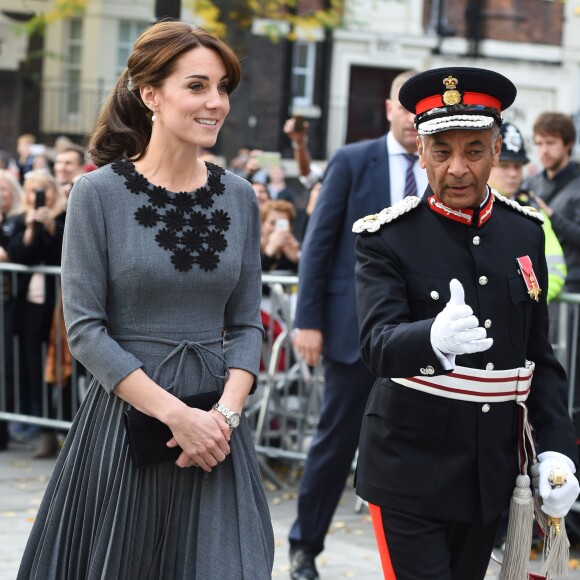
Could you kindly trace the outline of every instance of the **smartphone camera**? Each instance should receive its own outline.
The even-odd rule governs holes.
[[[296,132],[300,132],[304,130],[305,117],[300,115],[296,115],[295,117],[294,115],[294,129]]]
[[[289,220],[284,218],[278,218],[280,219],[276,219],[275,225],[275,229],[278,230],[283,230],[288,231],[289,229]]]
[[[46,194],[44,189],[35,189],[35,209],[37,209],[46,205]]]

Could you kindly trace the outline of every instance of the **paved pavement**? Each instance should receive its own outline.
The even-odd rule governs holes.
[[[8,450],[0,453],[0,580],[15,580],[18,565],[40,501],[54,464],[54,460],[31,460],[34,443],[11,442]],[[355,509],[357,502],[351,486],[347,486],[326,541],[326,549],[316,560],[322,580],[353,578],[364,580],[381,580],[380,564],[368,512],[364,509],[358,513]],[[295,516],[296,502],[296,485],[287,485],[287,489],[279,489],[265,476],[265,482],[271,510],[276,544],[276,553],[272,578],[289,578],[287,531]],[[571,562],[572,569],[567,578],[571,580],[580,580],[580,553],[573,552]],[[539,571],[541,562],[539,557],[530,562],[530,570]],[[487,574],[491,579],[497,576],[498,566],[491,564]],[[281,479],[285,478],[284,469],[276,469]]]

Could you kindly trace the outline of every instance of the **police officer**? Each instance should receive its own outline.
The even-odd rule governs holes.
[[[422,199],[410,198],[356,222],[356,280],[362,359],[377,378],[367,404],[360,439],[356,492],[369,502],[385,577],[400,580],[479,580],[485,576],[500,515],[509,505],[516,477],[530,466],[519,442],[533,426],[537,443],[542,511],[563,518],[578,495],[575,436],[566,406],[566,375],[553,354],[548,338],[548,316],[545,295],[547,272],[540,214],[492,192],[486,183],[501,151],[501,112],[515,101],[516,88],[507,78],[489,70],[456,67],[430,70],[411,78],[401,87],[400,102],[415,115],[421,166],[427,170],[429,185]]]
[[[498,164],[492,167],[489,179],[489,185],[499,193],[516,201],[523,206],[539,207],[530,193],[522,188],[523,168],[529,161],[521,133],[515,124],[507,122],[501,124],[500,133],[502,141]],[[545,251],[548,268],[548,285],[545,292],[548,303],[555,299],[560,293],[565,283],[567,270],[562,247],[554,231],[550,219],[543,211],[543,228],[545,236]]]

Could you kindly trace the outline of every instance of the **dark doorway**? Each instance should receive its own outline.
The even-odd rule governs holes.
[[[403,70],[356,66],[351,67],[349,94],[348,117],[346,142],[349,143],[378,137],[386,133],[388,129],[388,123],[386,116],[385,102],[389,95],[392,81]]]

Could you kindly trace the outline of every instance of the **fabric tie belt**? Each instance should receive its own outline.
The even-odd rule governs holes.
[[[432,377],[417,376],[405,378],[392,378],[391,380],[406,387],[442,397],[464,401],[488,403],[514,401],[518,403],[525,402],[529,394],[534,373],[535,363],[526,360],[525,367],[505,370],[490,371],[458,366],[451,373]]]
[[[222,337],[197,342],[185,340],[181,341],[177,341],[155,337],[130,335],[132,336],[113,336],[114,339],[120,342],[146,342],[162,344],[174,347],[161,362],[157,367],[152,377],[153,381],[157,382],[161,370],[168,362],[177,356],[179,356],[177,368],[173,380],[166,390],[172,392],[176,383],[181,377],[185,359],[188,352],[193,352],[202,364],[202,369],[205,368],[214,378],[221,379],[226,379],[230,376],[227,367],[227,363],[224,357],[208,348],[208,345],[223,343]],[[226,370],[224,375],[220,375],[213,372],[207,358],[209,354],[220,361]]]

